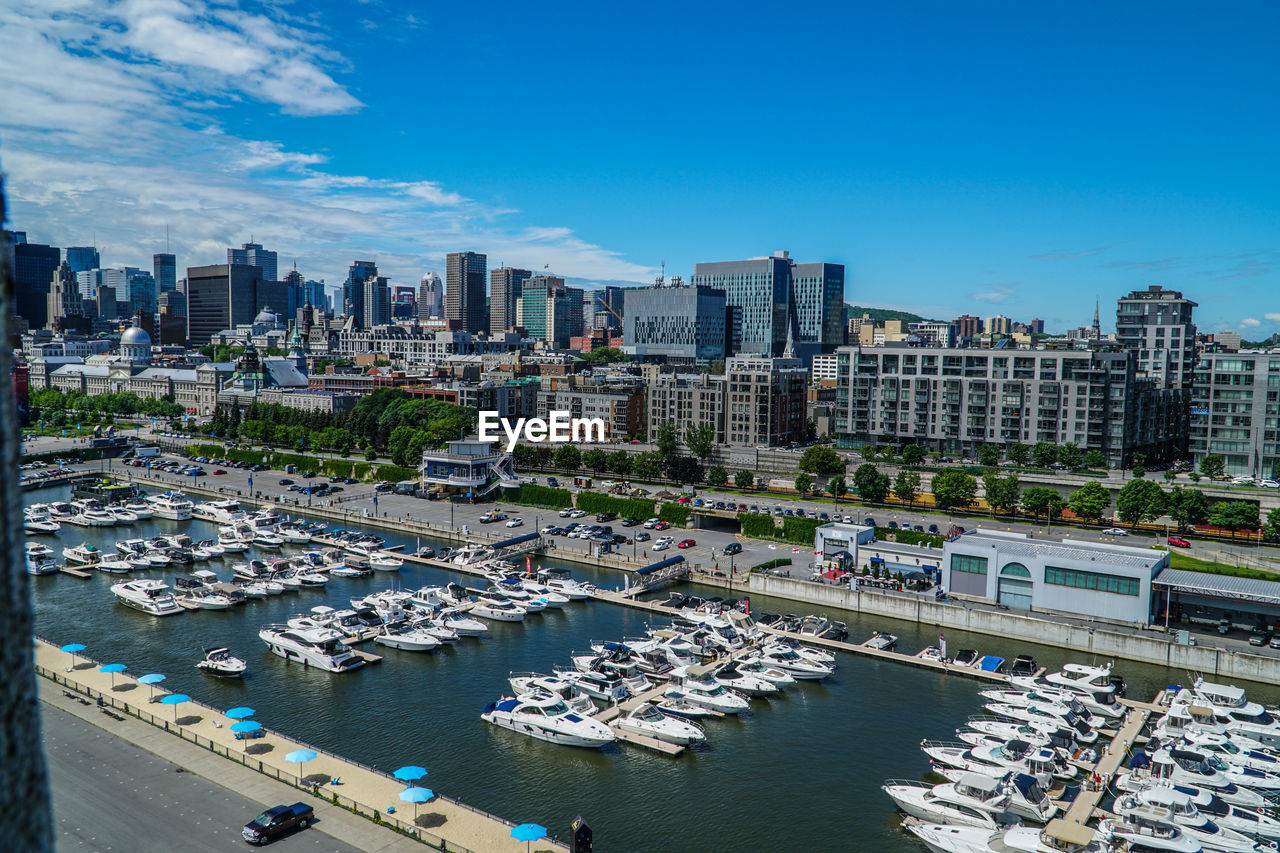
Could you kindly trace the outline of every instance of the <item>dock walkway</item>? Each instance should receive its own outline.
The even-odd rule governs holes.
[[[1101,778],[1101,783],[1084,784],[1064,815],[1065,820],[1083,825],[1092,819],[1109,784],[1144,727],[1152,710],[1157,707],[1159,700],[1157,696],[1157,703],[1123,702],[1129,707],[1116,735],[1103,753],[1092,773]]]

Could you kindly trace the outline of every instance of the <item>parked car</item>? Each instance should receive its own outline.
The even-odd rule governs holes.
[[[863,521],[864,526],[875,527],[877,526],[876,520],[872,517],[865,517]]]
[[[651,535],[647,532],[642,530],[636,533],[634,538],[636,542],[643,542],[651,540]]]
[[[515,528],[523,526],[524,523],[522,518],[517,517],[511,519],[507,521],[505,526],[508,528]]]
[[[681,549],[685,549],[690,548],[696,546],[696,540],[692,539],[686,539],[679,542],[677,547]]]
[[[1105,535],[1118,536],[1128,536],[1128,531],[1122,528],[1116,527],[1108,528],[1101,532]]]
[[[1248,641],[1251,646],[1266,646],[1270,641],[1273,633],[1264,626],[1258,626],[1251,631]]]
[[[344,487],[340,485],[333,485],[328,487],[328,493],[332,494],[344,491]]]
[[[725,546],[722,553],[726,555],[734,555],[742,553],[742,546],[738,543],[734,542]]]
[[[928,533],[936,535],[940,532],[937,524],[930,524],[928,529]]]
[[[558,516],[562,518],[570,518],[573,508],[565,508],[559,511]]]
[[[284,486],[290,486],[294,484],[293,480],[286,478],[281,478],[279,481],[279,485]]]
[[[546,525],[538,532],[542,535],[555,535],[558,528],[552,525]]]
[[[1187,539],[1176,536],[1170,536],[1167,540],[1167,545],[1183,548],[1191,548],[1191,543]]]
[[[667,541],[657,541],[651,549],[656,552],[665,550],[670,547],[671,543]]]
[[[895,521],[890,521],[887,525],[889,529],[896,530],[898,529],[898,523]]]
[[[358,483],[356,479],[349,477],[345,477],[342,482],[349,485]]]
[[[919,524],[915,524],[912,529],[916,532],[921,533],[925,532],[924,531],[923,525]]]
[[[242,830],[242,838],[254,844],[263,844],[294,829],[305,829],[314,819],[313,807],[305,803],[299,802],[292,805],[279,805],[266,810],[244,826]]]
[[[215,475],[224,475],[228,472],[226,470],[219,468],[220,469],[215,469],[212,473]]]
[[[548,485],[552,487],[557,487],[559,486],[557,478],[553,477],[548,477],[547,480]]]
[[[310,479],[316,477],[316,472],[312,471],[306,471],[302,476],[306,479]]]
[[[659,523],[659,519],[655,518],[650,518],[645,521],[642,526],[646,529],[654,529],[657,524]]]
[[[624,518],[621,522],[621,526],[626,527],[634,527],[640,523],[638,519],[634,517],[628,517]]]
[[[613,520],[617,518],[617,514],[613,512],[608,511],[597,514],[596,519],[597,522],[605,522]]]
[[[659,520],[653,527],[654,530],[659,530],[659,531],[668,529],[670,526],[669,522]]]

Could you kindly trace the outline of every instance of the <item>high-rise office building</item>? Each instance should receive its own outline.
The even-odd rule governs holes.
[[[823,262],[805,263],[793,263],[790,270],[791,286],[790,306],[793,313],[791,321],[793,344],[795,355],[809,362],[813,355],[832,352],[843,343],[843,333],[845,270],[843,265]]]
[[[325,284],[323,280],[306,280],[303,284],[303,305],[310,304],[313,308],[317,308],[321,310],[328,310],[329,307]]]
[[[991,334],[1010,335],[1012,331],[1012,323],[1011,319],[1002,315],[986,318],[984,322],[984,333]]]
[[[263,286],[263,269],[255,265],[223,264],[187,268],[187,295],[188,338],[192,346],[200,347],[208,343],[214,334],[241,324],[250,324],[260,311],[268,306],[270,298],[281,294]]]
[[[57,330],[59,320],[66,316],[83,316],[83,304],[75,274],[67,262],[61,262],[51,279],[50,290],[47,299],[47,328]]]
[[[497,336],[516,326],[516,311],[517,301],[523,294],[523,285],[532,275],[531,271],[517,268],[503,267],[490,271],[489,300],[489,309],[490,313],[489,330],[491,336]]]
[[[245,243],[239,248],[227,248],[227,264],[241,264],[259,267],[262,271],[261,278],[266,281],[277,281],[277,252],[269,250],[265,250],[261,244],[253,243]]]
[[[468,252],[448,253],[446,260],[446,284],[444,316],[451,329],[477,333],[489,329],[485,301],[485,292],[487,264],[487,256],[482,253]]]
[[[25,232],[10,232],[9,241],[12,252],[15,290],[15,313],[25,318],[33,329],[42,328],[47,324],[48,299],[52,280],[61,262],[61,252],[58,247],[26,242]],[[21,235],[20,243],[17,235]]]
[[[365,280],[363,296],[363,314],[360,318],[362,326],[366,329],[391,324],[390,291],[388,280],[385,276],[371,276]]]
[[[362,321],[364,316],[364,284],[367,279],[378,276],[377,264],[372,261],[362,261],[358,260],[353,262],[349,269],[347,278],[343,286],[343,313],[348,316]]]
[[[1163,387],[1182,388],[1189,387],[1194,369],[1196,328],[1192,316],[1196,303],[1183,297],[1182,292],[1166,290],[1155,284],[1144,291],[1136,290],[1117,301],[1117,340],[1125,347],[1136,352],[1138,375],[1153,378]]]
[[[523,293],[519,301],[519,315],[527,337],[533,340],[543,340],[558,348],[568,348],[569,338],[583,335],[583,289],[566,287],[563,278],[552,276],[532,276],[523,283]]]
[[[176,274],[176,259],[175,254],[167,253],[153,253],[153,275],[158,292],[162,293],[176,290],[177,283]]]
[[[434,272],[426,272],[420,282],[417,302],[419,319],[442,318],[444,314],[444,285],[439,275]]]
[[[101,266],[99,253],[96,247],[82,247],[69,247],[65,249],[66,260],[73,274],[87,270],[99,268]]]
[[[157,284],[151,273],[137,268],[127,267],[124,270],[125,290],[117,290],[117,297],[128,304],[126,316],[134,316],[139,310],[154,315],[157,305]]]
[[[690,363],[725,358],[727,311],[724,291],[701,286],[639,288],[631,290],[627,297],[627,310],[623,326],[623,351],[636,359]]]

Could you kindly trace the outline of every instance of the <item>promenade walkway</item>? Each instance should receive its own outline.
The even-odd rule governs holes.
[[[512,823],[441,796],[417,807],[417,824],[414,823],[414,806],[397,799],[405,784],[384,773],[267,730],[264,737],[238,741],[229,727],[233,722],[216,709],[191,701],[173,707],[149,701],[154,690],[123,673],[113,676],[99,672],[97,663],[79,655],[75,657],[42,640],[35,640],[35,659],[39,674],[116,709],[232,761],[362,815],[377,819],[434,848],[460,853],[527,853],[527,845],[510,838]],[[316,750],[318,757],[304,764],[288,763],[284,756],[297,749]],[[552,851],[567,850],[564,845],[545,839],[537,843],[536,850]],[[168,692],[158,687],[154,692],[157,700]],[[333,777],[341,781],[335,786],[328,783]],[[393,805],[394,815],[386,812]]]

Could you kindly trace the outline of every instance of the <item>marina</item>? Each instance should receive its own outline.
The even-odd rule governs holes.
[[[378,644],[376,655],[355,642],[353,653],[381,658],[382,664],[335,675],[274,656],[256,634],[324,605],[338,610],[390,587],[408,591],[454,584],[475,589],[491,567],[416,556],[423,545],[439,550],[444,544],[380,530],[399,570],[333,577],[326,584],[253,599],[227,610],[186,612],[175,619],[158,619],[113,603],[107,587],[123,578],[83,568],[88,583],[63,582],[58,574],[34,578],[38,631],[55,643],[93,639],[89,654],[100,660],[125,660],[132,672],[164,672],[168,689],[182,691],[214,707],[254,704],[265,727],[369,766],[390,769],[409,760],[430,767],[432,788],[512,820],[535,820],[556,830],[580,813],[589,818],[598,840],[626,838],[625,850],[669,850],[676,831],[697,849],[716,849],[728,833],[751,832],[744,849],[822,849],[836,833],[867,840],[859,849],[918,851],[922,844],[904,830],[878,785],[885,776],[919,777],[923,766],[915,746],[923,738],[943,737],[971,715],[982,713],[981,688],[1008,682],[1003,674],[930,658],[922,652],[939,641],[911,625],[832,610],[828,615],[847,624],[847,640],[760,626],[761,635],[802,641],[835,654],[836,671],[822,681],[800,681],[769,699],[751,699],[747,712],[699,719],[706,742],[676,745],[617,727],[618,720],[663,696],[668,686],[658,682],[636,697],[597,710],[594,719],[608,726],[617,744],[589,750],[548,743],[480,721],[481,708],[512,691],[506,680],[512,672],[547,672],[595,642],[645,636],[647,630],[663,630],[681,615],[664,605],[669,589],[640,597],[623,594],[621,573],[573,565],[572,576],[596,586],[589,601],[570,601],[515,622],[489,621],[485,636],[445,643],[426,655]],[[218,524],[195,515],[192,519],[145,518],[118,528],[73,528],[73,538],[114,553],[116,538],[187,535],[194,543],[218,538]],[[688,817],[711,779],[748,779],[779,771],[804,781],[765,793],[745,782],[726,783],[724,805],[707,821]],[[337,547],[334,530],[310,544],[257,548],[205,562],[225,585],[233,563],[278,559]],[[1045,648],[998,648],[990,638],[947,633],[951,647],[980,646],[1009,658],[1028,651],[1051,674],[1071,659],[1066,652]],[[1130,694],[1144,698],[1187,676],[1126,663]],[[194,666],[211,648],[225,648],[248,663],[243,678],[214,678]],[[530,539],[503,555],[518,571],[525,568],[523,547],[538,568],[559,566],[554,553],[538,557]],[[200,567],[190,565],[133,571],[128,577],[173,579]],[[752,597],[752,613],[783,612],[790,603]],[[684,584],[681,593],[714,597],[716,589]],[[783,812],[796,817],[795,826],[781,827],[766,817]],[[893,649],[864,643],[889,632],[896,636]],[[835,807],[827,793],[837,791],[856,808]],[[688,673],[697,678],[708,671],[702,661]],[[1250,686],[1250,693],[1267,699],[1266,688]],[[1114,753],[1101,750],[1102,770]],[[52,500],[50,489],[32,499]]]

